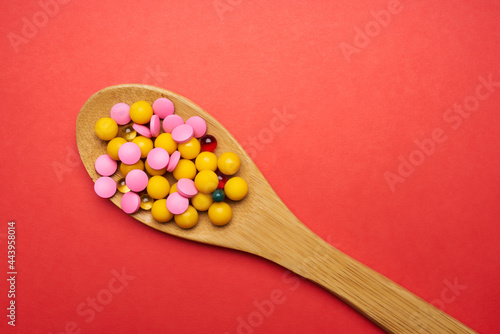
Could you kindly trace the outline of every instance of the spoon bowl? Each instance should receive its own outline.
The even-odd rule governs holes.
[[[209,114],[189,100],[175,93],[156,87],[137,84],[125,84],[106,88],[96,93],[85,103],[77,117],[76,134],[78,149],[85,168],[94,183],[99,177],[94,168],[94,162],[101,155],[106,153],[107,142],[101,140],[94,134],[94,126],[99,118],[108,117],[112,106],[120,102],[130,104],[142,100],[152,103],[161,96],[173,101],[176,113],[185,120],[192,116],[201,116],[208,124],[208,133],[218,139],[217,153],[234,152],[240,157],[241,167],[236,175],[246,180],[250,191],[244,200],[237,202],[229,201],[233,212],[233,218],[229,224],[219,227],[211,223],[206,214],[201,214],[198,224],[189,229],[182,229],[174,223],[157,223],[149,212],[140,210],[132,216],[139,221],[159,231],[194,241],[238,250],[254,254],[270,260],[320,285],[344,301],[386,331],[392,333],[476,333],[458,321],[390,280],[339,251],[317,236],[298,220],[276,194],[249,156],[229,132]],[[122,194],[118,191],[110,200],[119,207]],[[118,170],[112,177],[117,181],[123,177]]]

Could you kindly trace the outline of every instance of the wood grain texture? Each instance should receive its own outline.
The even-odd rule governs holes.
[[[208,125],[208,132],[218,139],[218,154],[229,151],[234,152],[240,156],[241,166],[238,174],[249,183],[249,193],[243,201],[229,203],[233,209],[233,219],[227,226],[218,227],[210,223],[206,214],[200,214],[200,222],[194,227],[187,230],[179,228],[175,223],[157,223],[149,213],[141,210],[132,216],[139,221],[162,232],[195,241],[239,250],[260,256],[276,263],[320,285],[350,305],[383,329],[391,333],[476,333],[458,321],[380,274],[353,259],[331,246],[312,232],[293,215],[276,194],[251,159],[228,131],[211,116],[189,100],[172,92],[151,86],[135,84],[129,84],[105,88],[92,96],[85,104],[78,115],[76,127],[76,136],[79,153],[86,169],[93,181],[99,177],[94,168],[94,163],[97,157],[106,153],[106,143],[97,138],[94,132],[94,125],[99,118],[108,116],[112,106],[120,101],[131,104],[142,99],[151,103],[159,97],[166,97],[174,102],[176,113],[185,119],[191,116],[198,115],[204,118]],[[121,193],[117,192],[110,200],[120,207]],[[123,176],[118,172],[112,176],[116,181]]]

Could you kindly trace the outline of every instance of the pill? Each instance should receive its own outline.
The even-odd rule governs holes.
[[[134,130],[132,125],[128,125],[128,126],[123,127],[121,131],[121,136],[128,141],[130,141],[134,139],[137,135],[137,134],[136,130]]]
[[[110,176],[116,172],[118,166],[116,161],[111,158],[108,154],[105,154],[98,157],[95,162],[95,168],[98,174],[102,176]]]
[[[97,195],[103,198],[109,198],[113,196],[116,192],[117,188],[117,184],[116,183],[112,178],[105,176],[97,179],[94,185],[94,189]]]
[[[180,159],[177,165],[172,172],[174,178],[178,180],[182,178],[194,179],[196,175],[196,168],[194,164],[191,160],[184,159]]]
[[[169,159],[169,155],[167,151],[162,148],[154,148],[148,153],[146,162],[147,162],[149,166],[153,169],[159,170],[164,168],[168,165]]]
[[[195,180],[195,185],[198,190],[199,191],[207,194],[211,193],[217,189],[219,181],[217,176],[216,173],[210,170],[202,170],[196,175]]]
[[[178,115],[168,115],[163,121],[163,129],[165,132],[166,133],[171,133],[175,127],[184,124],[183,118]]]
[[[193,138],[194,133],[193,129],[190,125],[186,124],[182,124],[175,127],[172,131],[172,136],[173,140],[179,144],[188,142],[192,138]]]
[[[153,217],[157,222],[164,223],[169,221],[173,218],[173,214],[169,211],[168,210],[166,204],[166,199],[159,199],[161,200],[156,200],[153,204],[151,209],[151,213]]]
[[[162,133],[155,139],[154,146],[156,147],[160,147],[166,150],[169,154],[173,154],[177,147],[178,146],[176,142],[172,139],[172,135],[169,133]]]
[[[248,191],[248,185],[246,181],[240,177],[231,177],[227,182],[224,187],[224,190],[227,197],[232,200],[237,201],[241,200],[242,199],[247,195]]]
[[[149,210],[151,209],[154,202],[154,199],[148,194],[143,194],[141,195],[140,196],[140,208],[144,210]]]
[[[174,151],[170,157],[169,162],[166,169],[169,172],[173,172],[175,168],[176,168],[181,157],[181,155],[179,151]]]
[[[141,152],[140,147],[136,144],[132,142],[127,142],[120,146],[119,150],[118,151],[118,155],[121,161],[126,164],[131,165],[136,163],[140,160],[141,156]]]
[[[154,176],[158,175],[159,176],[164,175],[167,170],[168,169],[164,168],[157,170],[153,169],[148,165],[147,160],[144,165],[145,165],[145,170],[149,175]]]
[[[174,105],[172,101],[166,98],[157,98],[159,99],[155,100],[152,106],[154,114],[157,115],[162,119],[174,113]]]
[[[112,119],[115,120],[118,125],[124,125],[130,122],[131,120],[129,112],[130,111],[130,107],[128,104],[124,103],[116,103],[111,109],[111,110],[110,114]]]
[[[140,124],[145,124],[149,122],[153,114],[153,110],[151,106],[148,102],[144,101],[137,101],[131,105],[129,113],[132,121],[135,123]]]
[[[205,120],[199,116],[192,116],[186,120],[186,124],[190,125],[193,129],[195,138],[199,138],[203,136],[206,132],[207,128],[207,124]]]
[[[100,140],[108,141],[114,138],[118,133],[118,126],[116,122],[116,121],[109,117],[103,117],[96,122],[95,127],[95,132],[98,138],[102,139]]]
[[[135,169],[144,170],[144,163],[141,159],[134,164],[129,165],[125,164],[122,162],[120,165],[119,169],[123,176],[126,176],[130,171]]]
[[[181,178],[177,183],[177,191],[183,196],[187,198],[191,198],[195,196],[198,192],[198,191],[193,180],[185,178]]]
[[[225,196],[225,194],[223,190],[221,189],[216,189],[212,194],[213,201],[216,202],[222,202],[224,200]]]
[[[184,213],[180,214],[174,215],[174,220],[179,227],[187,229],[192,227],[196,225],[198,222],[199,216],[197,211],[193,206],[189,205],[187,209]]]
[[[114,138],[108,142],[107,149],[107,154],[114,160],[119,160],[118,151],[121,146],[122,145],[128,141],[124,138],[120,137],[116,137]]]
[[[189,199],[185,197],[184,197],[177,192],[174,192],[167,197],[166,204],[169,211],[173,214],[181,214],[185,212],[188,208],[189,204]]]
[[[182,158],[187,159],[195,159],[198,155],[200,152],[200,145],[199,140],[193,137],[188,141],[184,143],[178,144],[178,150],[180,153]]]
[[[218,170],[217,169],[216,174],[217,176],[219,181],[218,186],[219,189],[224,189],[225,185],[228,180],[228,176],[227,176]]]
[[[164,198],[169,194],[170,186],[169,182],[168,181],[165,177],[159,176],[152,176],[149,180],[147,186],[147,192],[152,198],[156,199],[160,199]]]
[[[147,126],[134,123],[132,126],[135,131],[141,135],[145,137],[150,138],[152,137],[150,129]]]
[[[160,133],[161,127],[161,123],[160,119],[158,115],[154,115],[151,117],[150,124],[150,132],[152,137],[157,137]]]
[[[153,142],[151,139],[144,136],[138,136],[132,140],[132,143],[134,143],[138,145],[141,151],[141,158],[146,158],[148,154],[153,148],[154,147]]]
[[[123,211],[129,214],[133,214],[133,213],[137,212],[140,206],[140,196],[137,194],[131,191],[124,194],[123,195],[121,199],[121,207]]]
[[[207,211],[212,203],[213,203],[213,199],[211,195],[198,192],[191,200],[193,207],[199,211]]]
[[[222,226],[228,224],[232,217],[232,212],[231,208],[227,203],[223,202],[214,202],[210,207],[208,211],[208,215],[211,222],[216,225],[218,226]]]
[[[169,193],[170,194],[175,193],[173,192],[177,192],[177,183],[174,183],[171,187]]]
[[[117,184],[117,189],[122,193],[126,193],[130,191],[130,190],[126,185],[125,178],[121,178],[116,182]]]
[[[202,152],[196,157],[195,162],[195,164],[198,171],[205,170],[209,170],[216,171],[217,167],[217,158],[215,154],[211,152]]]
[[[211,135],[204,135],[204,136],[200,138],[201,150],[201,151],[205,151],[212,152],[216,149],[217,145],[217,141],[215,137]]]
[[[147,187],[148,183],[148,178],[147,174],[143,171],[142,170],[134,169],[128,173],[125,179],[126,184],[129,189],[134,192],[138,192],[142,191]]]
[[[235,174],[238,170],[240,166],[240,160],[238,156],[234,153],[230,152],[225,152],[219,157],[218,162],[218,168],[220,171],[226,175],[231,175]]]

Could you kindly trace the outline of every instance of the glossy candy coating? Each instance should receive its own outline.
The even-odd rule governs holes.
[[[154,199],[148,194],[143,194],[141,195],[140,196],[140,208],[144,210],[149,210],[151,209],[154,202]]]
[[[130,191],[130,190],[126,185],[125,178],[121,178],[116,182],[117,184],[117,189],[122,193],[126,193]]]
[[[121,136],[128,141],[132,141],[137,135],[137,134],[136,130],[134,130],[132,125],[128,125],[128,126],[123,127],[121,131]]]
[[[219,189],[224,189],[226,182],[227,184],[228,179],[227,175],[224,174],[218,170],[217,169],[216,174],[217,176],[219,181],[218,186]]]
[[[225,196],[225,194],[223,190],[221,189],[216,189],[212,194],[213,201],[216,202],[222,202],[224,200]]]

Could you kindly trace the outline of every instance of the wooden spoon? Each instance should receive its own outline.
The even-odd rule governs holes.
[[[83,106],[77,118],[76,131],[78,149],[85,168],[94,182],[99,177],[94,168],[94,163],[97,157],[106,152],[106,143],[97,138],[94,132],[94,125],[99,118],[108,116],[112,105],[121,102],[131,104],[140,100],[152,102],[161,97],[166,97],[173,101],[176,113],[185,119],[191,116],[198,115],[207,121],[209,133],[218,139],[217,154],[229,151],[238,154],[241,160],[241,167],[238,174],[248,182],[250,190],[246,198],[239,202],[230,202],[233,212],[233,219],[227,226],[217,227],[209,221],[206,213],[200,214],[200,221],[195,227],[185,230],[171,222],[162,224],[155,221],[149,212],[140,210],[132,216],[139,221],[162,232],[199,242],[240,250],[260,256],[276,263],[320,285],[344,301],[386,331],[392,333],[476,333],[458,321],[380,274],[344,254],[317,236],[298,220],[276,194],[248,155],[230,133],[210,115],[188,99],[166,90],[150,86],[135,84],[125,84],[106,88],[94,94]],[[121,193],[117,192],[110,200],[120,207]],[[116,181],[122,177],[118,171],[113,177]]]

